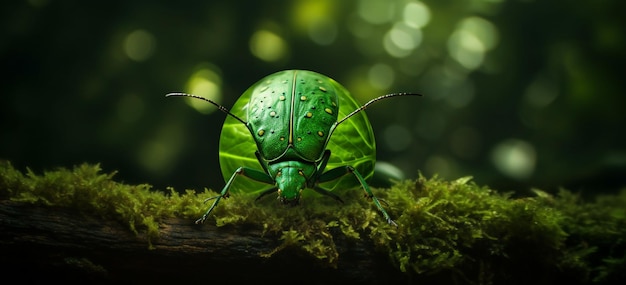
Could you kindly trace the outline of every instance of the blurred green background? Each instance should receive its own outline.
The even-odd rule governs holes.
[[[399,98],[378,103],[367,110],[378,140],[378,160],[401,169],[405,178],[437,174],[449,180],[471,174],[477,182],[502,190],[526,193],[531,186],[551,191],[563,186],[578,191],[611,191],[626,185],[626,138],[624,131],[626,44],[625,1],[416,0],[182,1],[3,1],[0,12],[2,24],[0,51],[3,72],[1,101],[0,158],[12,161],[15,166],[40,171],[88,162],[99,163],[106,172],[118,170],[117,179],[129,183],[147,183],[159,188],[221,188],[223,184],[218,165],[218,139],[225,115],[209,104],[163,97],[170,91],[184,91],[211,98],[230,108],[245,89],[266,75],[285,69],[306,69],[320,72],[342,83],[361,102],[386,93],[404,91],[423,93],[423,98]]]

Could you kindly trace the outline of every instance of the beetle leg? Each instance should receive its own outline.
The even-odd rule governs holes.
[[[256,152],[255,150],[255,155],[260,164],[265,172],[265,173],[269,173],[269,172],[266,160],[264,159],[263,158],[258,150]]]
[[[385,200],[381,198],[378,198],[379,202],[383,203],[384,205],[385,203],[385,206],[389,207],[389,203]]]
[[[262,192],[255,200],[256,201],[260,200],[263,197],[269,194],[276,192],[279,189],[275,187],[272,188]]]
[[[362,187],[365,192],[366,197],[372,200],[373,202],[382,214],[388,223],[397,227],[397,224],[392,220],[379,201],[372,192],[365,180],[362,176],[354,167],[350,166],[344,166],[332,169],[326,172],[320,176],[318,182],[324,182],[333,180],[341,177],[349,173],[353,174],[356,179],[358,180]]]
[[[320,166],[319,164],[318,168],[318,177],[322,174],[325,169],[330,158],[331,152],[329,149],[325,150],[321,160]]]
[[[269,184],[273,184],[274,182],[273,178],[272,178],[264,172],[246,167],[239,167],[233,174],[228,181],[220,193],[220,195],[206,199],[205,202],[209,200],[215,199],[215,200],[209,209],[205,213],[205,214],[194,223],[198,224],[203,223],[209,215],[218,204],[221,198],[225,198],[229,197],[229,191],[232,184],[237,176],[242,175],[251,179],[261,182]]]
[[[333,198],[339,202],[343,204],[344,203],[342,199],[337,195],[329,191],[318,186],[311,188],[318,193],[322,194],[323,195],[329,196]]]

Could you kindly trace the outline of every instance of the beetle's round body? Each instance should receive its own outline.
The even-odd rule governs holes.
[[[285,204],[298,204],[304,189],[308,188],[342,202],[340,197],[331,191],[339,188],[348,189],[360,186],[381,212],[388,223],[395,225],[371,190],[366,181],[373,173],[375,158],[375,144],[372,128],[363,110],[376,101],[395,96],[420,95],[412,93],[394,93],[375,98],[360,107],[346,89],[334,80],[315,72],[299,70],[288,70],[269,75],[250,87],[238,100],[230,111],[212,100],[185,93],[171,93],[165,96],[190,96],[207,101],[229,115],[223,127],[220,140],[220,163],[226,184],[212,205],[197,223],[203,222],[222,198],[228,197],[229,193],[238,189],[244,192],[259,194],[259,198],[274,192],[278,193],[278,198]],[[244,176],[248,179],[234,181],[240,176]]]
[[[254,154],[257,149],[267,161],[280,160],[301,160],[314,162],[320,159],[325,149],[329,149],[331,153],[327,168],[331,169],[343,165],[352,165],[368,180],[373,174],[376,150],[373,131],[365,112],[360,112],[339,126],[330,134],[331,128],[338,118],[343,118],[360,106],[344,87],[334,80],[316,72],[300,70],[285,70],[265,77],[247,89],[230,110],[235,115],[248,121],[249,128],[229,115],[222,128],[220,139],[220,165],[224,179],[228,180],[237,168],[244,166],[263,170]],[[239,181],[231,187],[231,191],[257,194],[272,186],[249,179]],[[328,190],[356,188],[360,185],[353,177],[347,176],[322,185]],[[291,139],[293,147],[288,147]]]

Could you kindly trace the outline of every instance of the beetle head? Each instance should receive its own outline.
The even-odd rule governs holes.
[[[276,178],[278,198],[283,204],[293,206],[298,205],[300,200],[302,190],[306,187],[306,178],[303,173],[302,170],[294,167],[284,167],[278,174]]]

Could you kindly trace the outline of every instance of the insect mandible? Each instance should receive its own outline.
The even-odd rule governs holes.
[[[208,98],[186,93],[169,93],[165,97],[180,96],[191,97],[207,101],[229,116],[225,122],[220,140],[220,163],[226,184],[218,196],[207,198],[205,202],[214,199],[213,204],[196,223],[203,223],[218,204],[222,198],[227,198],[237,177],[242,175],[250,179],[271,186],[261,189],[257,200],[269,194],[276,192],[280,201],[288,205],[298,205],[304,189],[311,189],[320,194],[331,197],[338,201],[343,202],[339,196],[320,185],[332,181],[343,180],[351,175],[350,183],[355,181],[364,190],[366,198],[370,198],[389,224],[397,226],[382,206],[378,198],[374,195],[366,181],[373,172],[375,152],[374,138],[368,119],[363,111],[371,104],[383,99],[399,96],[422,95],[415,93],[393,93],[374,98],[360,107],[345,88],[334,80],[316,72],[303,70],[286,70],[269,75],[250,87],[238,100],[231,111]],[[364,150],[355,149],[362,157],[355,155],[344,164],[325,171],[331,159],[331,151],[328,147],[333,134],[339,126],[351,117],[358,117],[361,123],[355,127],[364,129],[347,129],[357,133],[356,137],[366,136],[368,145]],[[234,125],[244,127],[256,146],[255,159],[248,157],[236,169],[228,166],[227,160],[222,159],[222,148],[235,146],[245,148],[245,142],[235,142],[231,139],[247,140],[234,132],[226,133],[227,128]],[[370,156],[360,168],[349,164],[349,160],[357,161],[366,156]],[[355,106],[350,112],[344,109]],[[339,113],[344,116],[337,121]],[[256,168],[250,162],[258,163]],[[341,104],[347,105],[340,110]],[[225,141],[230,143],[227,147]]]

